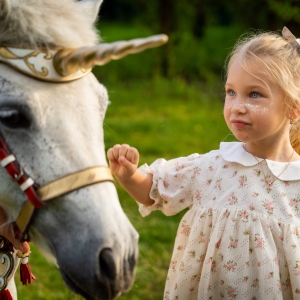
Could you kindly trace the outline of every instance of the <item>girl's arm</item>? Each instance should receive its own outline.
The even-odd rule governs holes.
[[[143,174],[137,169],[139,160],[139,152],[134,148],[126,144],[120,145],[118,144],[111,148],[107,151],[107,155],[109,160],[111,170],[113,174],[116,178],[120,184],[128,193],[132,197],[138,202],[146,206],[151,206],[154,202],[149,196],[150,191],[152,184],[152,174]]]

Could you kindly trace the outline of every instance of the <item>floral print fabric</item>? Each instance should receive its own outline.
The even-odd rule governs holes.
[[[188,157],[168,161],[159,159],[149,166],[143,165],[140,170],[153,173],[153,185],[149,196],[156,201],[151,207],[139,206],[141,214],[145,216],[158,209],[167,215],[173,215],[184,209],[189,208],[180,222],[167,277],[164,296],[164,300],[226,299],[300,299],[300,180],[283,181],[279,179],[275,181],[270,192],[267,191],[266,178],[276,179],[265,161],[247,166],[238,162],[224,160],[220,150],[216,150],[203,155],[194,154]],[[265,178],[262,173],[260,167],[264,168]]]

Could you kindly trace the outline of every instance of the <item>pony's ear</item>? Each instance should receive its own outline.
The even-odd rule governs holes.
[[[102,5],[103,0],[82,0],[78,2],[83,12],[86,16],[91,22],[96,22],[98,18],[98,14],[100,7],[101,3]],[[4,1],[2,0],[0,0],[0,1]]]
[[[0,20],[5,20],[8,15],[10,12],[10,1],[8,0],[0,0]]]

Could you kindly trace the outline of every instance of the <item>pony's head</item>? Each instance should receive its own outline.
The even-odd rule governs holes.
[[[96,64],[100,65],[146,48],[156,46],[166,41],[165,36],[148,39],[97,45],[98,35],[93,25],[97,16],[101,1],[86,0],[77,2],[72,0],[49,1],[45,0],[0,0],[0,101],[0,132],[5,144],[24,171],[42,189],[34,188],[38,196],[45,185],[69,175],[98,166],[107,167],[103,134],[103,122],[108,102],[107,91],[89,71]],[[57,195],[34,213],[28,228],[32,240],[45,255],[56,262],[64,280],[71,289],[88,299],[111,299],[127,291],[132,286],[134,269],[136,264],[138,235],[123,212],[119,202],[114,184],[110,180],[96,183],[89,172],[88,179],[92,181],[92,185],[85,184],[74,189],[70,188]],[[11,221],[16,220],[28,203],[26,194],[20,189],[20,183],[8,176],[5,168],[0,169],[0,204],[7,212]],[[72,180],[76,181],[77,175],[72,175]],[[45,67],[46,60],[51,62]]]

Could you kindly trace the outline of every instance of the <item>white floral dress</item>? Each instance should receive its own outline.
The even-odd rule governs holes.
[[[154,210],[160,210],[166,215],[173,215],[188,207],[189,209],[181,220],[177,234],[172,257],[167,277],[164,298],[166,300],[219,299],[300,299],[300,161],[292,162],[274,183],[268,193],[266,181],[275,179],[288,164],[266,160],[262,161],[260,166],[255,158],[243,149],[243,143],[233,142],[231,143],[221,143],[220,150],[215,150],[203,155],[196,154],[168,161],[159,158],[151,166],[143,165],[140,170],[153,173],[153,185],[149,196],[156,201],[151,207],[139,206],[140,212],[144,217]],[[265,177],[261,171],[263,167]]]

